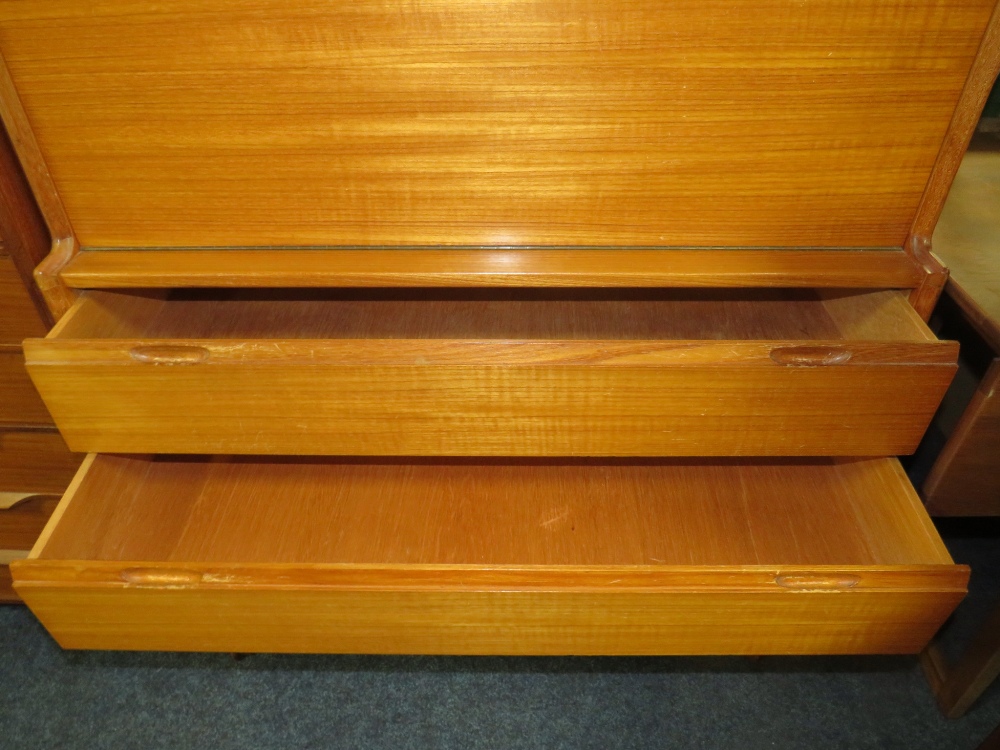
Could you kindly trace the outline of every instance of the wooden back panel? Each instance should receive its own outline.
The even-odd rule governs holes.
[[[89,247],[334,245],[900,247],[907,236],[996,0],[509,0],[503,2],[347,0],[179,0],[165,4],[130,0],[8,0],[0,3],[0,49],[79,241]]]

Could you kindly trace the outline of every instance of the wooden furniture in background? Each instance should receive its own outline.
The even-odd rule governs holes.
[[[935,245],[950,267],[952,275],[945,292],[963,319],[983,341],[970,342],[970,346],[989,347],[994,357],[983,374],[975,393],[951,433],[923,487],[928,509],[934,515],[1000,515],[1000,470],[997,465],[1000,454],[1000,148],[969,151],[963,162],[935,236]]]
[[[354,3],[194,0],[161,5],[35,0],[0,4],[0,106],[54,240],[37,278],[59,322],[49,337],[27,343],[32,376],[74,450],[168,452],[162,457],[91,454],[28,559],[14,565],[19,592],[65,647],[232,650],[493,653],[858,653],[918,651],[961,598],[968,570],[952,562],[892,454],[913,449],[955,369],[955,345],[936,340],[924,323],[947,276],[927,240],[1000,60],[996,0],[890,0],[846,13],[832,0],[651,3],[631,0],[473,5],[434,1],[397,8],[376,0]]]
[[[0,492],[0,603],[7,604],[21,602],[20,598],[14,590],[9,565],[13,561],[26,557],[40,535],[56,506],[60,490],[56,490],[52,495],[12,492]]]
[[[51,317],[32,278],[32,271],[49,250],[48,236],[6,136],[0,132],[0,603],[21,601],[12,587],[8,564],[27,555],[55,506],[55,500],[67,487],[83,457],[69,452],[25,370],[21,343],[24,338],[44,335],[51,323]]]
[[[979,626],[971,642],[956,664],[949,664],[939,644],[933,642],[921,655],[922,667],[941,710],[949,719],[963,716],[988,687],[1000,676],[1000,606]]]
[[[977,387],[957,421],[922,487],[929,513],[940,516],[1000,516],[1000,140],[985,134],[975,148],[966,153],[935,234],[935,245],[953,272],[940,308],[946,324],[956,329],[969,328],[963,344],[972,378],[981,373]],[[963,715],[1000,673],[1000,604],[981,626],[956,664],[949,664],[936,642],[922,656],[923,666],[942,711],[952,719]],[[963,394],[957,393],[952,398],[960,402]]]

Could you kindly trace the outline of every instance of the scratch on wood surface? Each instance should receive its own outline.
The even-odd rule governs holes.
[[[567,518],[570,514],[570,507],[567,505],[557,514],[546,520],[541,522],[541,526],[548,528]]]

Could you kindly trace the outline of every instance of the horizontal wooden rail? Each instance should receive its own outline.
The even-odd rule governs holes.
[[[440,287],[479,286],[536,287],[728,287],[806,287],[915,288],[924,275],[903,250],[553,249],[203,249],[163,250],[83,250],[61,271],[64,282],[73,288],[188,287]]]

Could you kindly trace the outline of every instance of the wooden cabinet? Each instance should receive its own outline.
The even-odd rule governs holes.
[[[45,336],[47,328],[12,258],[4,253],[4,245],[0,243],[0,429],[24,426],[52,426],[52,420],[41,401],[25,369],[21,345],[23,338]]]
[[[55,241],[37,276],[59,324],[24,345],[30,374],[71,448],[91,453],[29,558],[13,566],[19,592],[65,648],[495,654],[891,653],[919,651],[963,595],[968,569],[953,564],[893,455],[913,451],[955,370],[956,344],[937,340],[923,322],[947,276],[925,242],[1000,57],[996,0],[898,0],[845,13],[838,2],[556,3],[386,5],[185,0],[168,8],[45,1],[0,6],[3,114]]]
[[[51,318],[30,278],[30,268],[47,253],[49,245],[44,229],[6,136],[0,133],[0,603],[18,602],[19,598],[13,589],[8,564],[27,555],[53,510],[58,496],[64,492],[84,456],[69,453],[25,369],[21,341],[28,337],[45,336]]]
[[[996,466],[996,456],[1000,450],[1000,240],[1000,150],[968,151],[935,234],[935,240],[953,269],[944,303],[937,307],[942,324],[963,340],[967,380],[950,393],[944,415],[952,416],[952,420],[938,420],[947,439],[922,488],[929,512],[935,515],[1000,515],[1000,474]]]

